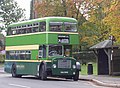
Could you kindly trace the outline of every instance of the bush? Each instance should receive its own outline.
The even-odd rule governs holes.
[[[0,63],[4,63],[5,59],[5,55],[1,54],[0,55]]]

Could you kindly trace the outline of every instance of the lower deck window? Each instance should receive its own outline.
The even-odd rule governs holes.
[[[6,59],[10,59],[23,60],[27,60],[31,59],[31,51],[27,50],[22,50],[24,51],[6,51]]]

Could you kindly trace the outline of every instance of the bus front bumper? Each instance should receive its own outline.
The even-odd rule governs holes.
[[[52,69],[52,75],[57,76],[71,76],[75,75],[75,73],[76,69],[67,69],[63,68],[65,69],[61,68],[55,68],[57,69]]]

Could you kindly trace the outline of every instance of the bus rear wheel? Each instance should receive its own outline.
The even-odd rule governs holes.
[[[79,79],[79,70],[76,70],[75,74],[73,78],[74,81],[78,81]]]
[[[17,75],[16,71],[17,69],[16,70],[16,65],[14,64],[13,63],[11,71],[12,75],[12,77],[21,77],[23,75]]]
[[[41,81],[42,80],[46,80],[47,78],[46,66],[43,64],[40,69],[39,72]]]

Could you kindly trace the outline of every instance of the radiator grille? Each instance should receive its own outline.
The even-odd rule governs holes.
[[[71,60],[58,60],[58,68],[71,68]]]

